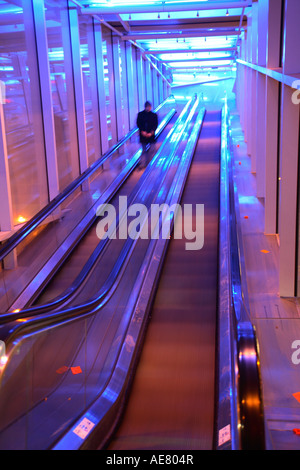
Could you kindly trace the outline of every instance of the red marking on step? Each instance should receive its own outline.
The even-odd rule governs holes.
[[[67,366],[63,366],[55,371],[57,372],[55,373],[62,374],[68,371],[69,368]]]
[[[71,370],[74,375],[76,375],[82,373],[81,367],[79,366],[75,367],[71,367]]]
[[[294,393],[293,396],[300,404],[300,392],[296,392],[298,393]]]

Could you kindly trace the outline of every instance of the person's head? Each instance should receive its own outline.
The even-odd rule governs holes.
[[[149,112],[152,110],[152,106],[150,102],[148,101],[146,101],[145,103],[145,107],[144,105],[146,111]]]

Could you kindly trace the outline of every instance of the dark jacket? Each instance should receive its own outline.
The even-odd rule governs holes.
[[[148,112],[144,110],[138,113],[137,122],[137,127],[139,128],[140,132],[140,141],[141,143],[145,143],[154,142],[155,138],[155,133],[151,138],[147,138],[141,135],[141,131],[145,131],[149,133],[154,130],[154,134],[158,126],[158,119],[157,114],[156,114],[151,111]]]

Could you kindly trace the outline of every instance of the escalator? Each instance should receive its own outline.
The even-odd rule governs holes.
[[[233,435],[245,427],[250,447],[254,445],[248,427],[247,405],[241,418],[237,410],[244,399],[240,391],[248,389],[248,381],[235,375],[235,362],[240,357],[247,379],[249,367],[239,343],[235,353],[236,338],[231,338],[231,327],[220,337],[223,321],[220,311],[220,253],[220,222],[229,218],[220,202],[220,157],[224,152],[224,113],[205,112],[197,96],[188,102],[165,140],[140,178],[145,184],[136,184],[129,194],[139,195],[140,199],[130,201],[143,203],[148,212],[133,227],[128,220],[129,239],[120,240],[110,239],[90,262],[66,284],[64,292],[58,291],[54,281],[45,297],[37,297],[36,305],[11,317],[7,316],[0,329],[0,339],[7,348],[7,355],[1,366],[0,385],[1,420],[0,427],[0,448],[7,449],[195,449],[204,448],[245,447],[244,440]],[[187,240],[175,238],[178,219],[166,209],[179,204],[184,205],[202,204],[205,208],[204,245],[202,249],[186,250]],[[149,235],[147,219],[153,204],[165,204],[154,228],[156,235],[166,222],[172,229],[169,237],[136,237],[137,226]],[[228,438],[218,441],[217,436],[224,429],[222,421],[232,427]],[[229,300],[225,315],[236,332],[238,328],[231,318],[233,311]],[[192,228],[187,236],[189,244],[195,234]],[[252,373],[253,388],[261,386]],[[226,381],[228,372],[232,372],[229,387]],[[76,286],[76,275],[81,277],[82,283]],[[231,298],[230,289],[226,289],[226,297]],[[241,329],[238,339],[245,340]],[[257,411],[261,418],[261,402]],[[190,212],[185,220],[191,222]],[[228,334],[228,343],[223,346]]]
[[[2,421],[3,425],[2,443],[7,447],[17,429],[21,428],[21,433],[18,437],[18,446],[44,446],[41,424],[45,427],[46,417],[42,419],[44,413],[54,415],[48,419],[48,438],[55,439],[56,422],[53,429],[52,419],[60,420],[62,415],[61,406],[71,401],[62,390],[67,389],[69,379],[79,378],[78,391],[71,390],[72,397],[71,407],[83,408],[86,401],[91,399],[86,383],[81,382],[83,376],[82,371],[89,369],[88,375],[91,382],[98,381],[95,370],[101,371],[101,385],[105,386],[107,373],[111,367],[111,343],[119,348],[123,343],[118,333],[123,331],[124,314],[122,308],[126,307],[126,303],[131,297],[131,290],[128,284],[131,278],[133,283],[142,265],[149,240],[141,241],[128,239],[125,244],[132,245],[131,252],[131,257],[123,259],[123,265],[117,266],[117,274],[113,271],[111,275],[113,282],[106,300],[101,304],[101,299],[94,299],[94,305],[80,305],[75,308],[48,314],[46,319],[43,315],[32,318],[20,315],[13,323],[4,324],[1,329],[1,336],[10,347],[8,364],[1,376],[2,382]],[[163,201],[179,165],[181,154],[185,147],[188,134],[193,126],[193,120],[199,111],[199,103],[190,101],[186,106],[176,127],[176,131],[170,133],[163,152],[159,151],[149,165],[149,172],[157,174],[152,182],[152,188],[147,185],[144,192],[145,202],[149,199],[149,193]],[[82,365],[82,355],[91,357],[92,351],[85,352],[92,345],[99,349],[95,352],[95,364]],[[28,391],[27,374],[37,383]],[[30,398],[28,411],[28,403],[22,403],[20,396],[29,394]],[[67,366],[75,357],[81,366]],[[33,427],[32,432],[28,434],[28,412],[30,416],[29,428]],[[95,276],[89,282],[95,287]],[[15,371],[11,376],[9,371],[10,367]],[[42,420],[36,427],[36,419]],[[70,386],[72,390],[74,384],[72,379]],[[47,377],[44,373],[45,369],[49,372]],[[67,420],[62,426],[69,425]],[[99,345],[99,333],[102,337]],[[100,308],[100,315],[95,315]],[[70,371],[72,375],[64,373]],[[135,256],[132,256],[133,248]]]
[[[63,265],[43,290],[32,302],[33,311],[36,315],[39,311],[48,311],[53,308],[57,309],[67,305],[75,305],[81,302],[87,301],[96,294],[99,285],[103,284],[107,277],[110,266],[116,262],[124,243],[115,241],[113,250],[108,253],[105,252],[105,243],[100,244],[97,234],[97,226],[99,219],[98,217],[95,222],[88,231],[68,259],[68,262]],[[128,198],[128,205],[136,199],[138,194],[142,193],[146,178],[142,178],[146,169],[138,165],[136,169],[131,173],[121,187],[111,199],[109,204],[114,206],[118,214],[120,212],[119,201],[122,196]],[[173,115],[147,154],[147,159],[150,161],[159,150],[168,135],[172,130],[178,116]],[[86,288],[81,299],[74,291],[82,290],[86,282],[86,273],[98,262],[98,271],[88,274],[98,278],[97,286],[89,291]],[[62,298],[65,299],[63,304]]]
[[[29,317],[41,315],[47,312],[58,312],[62,316],[68,307],[76,306],[78,311],[83,304],[87,302],[99,293],[99,289],[108,277],[112,278],[114,272],[111,267],[116,264],[118,270],[118,258],[122,263],[128,254],[129,243],[125,244],[125,239],[116,239],[112,241],[107,238],[99,242],[96,230],[100,217],[96,217],[93,225],[86,232],[84,237],[53,279],[47,284],[42,292],[35,293],[36,297],[30,306],[20,311],[10,313],[1,316],[2,323],[21,320]],[[183,126],[183,122],[190,108],[191,100],[177,122],[174,114],[168,122],[165,128],[159,136],[155,145],[156,153],[153,157],[155,150],[151,149],[147,155],[147,159],[152,160],[147,169],[140,169],[132,172],[121,187],[107,204],[113,205],[117,212],[121,212],[119,205],[119,199],[126,196],[128,206],[134,202],[150,204],[150,200],[157,193],[161,182],[159,178],[162,172],[167,170],[172,162],[170,153],[170,159],[166,152],[171,151],[170,141],[175,137],[175,127],[179,125]],[[95,249],[86,263],[82,262],[87,259],[86,250],[91,251],[91,246]],[[164,167],[159,163],[165,158]],[[90,304],[84,308],[86,312],[90,308]],[[93,278],[97,278],[97,283],[93,282]],[[122,220],[120,215],[117,224]],[[155,163],[156,168],[152,169]]]
[[[21,294],[8,311],[17,313],[13,315],[1,315],[2,322],[19,317],[20,309],[26,315],[28,308],[43,304],[44,313],[54,307],[52,300],[56,299],[56,307],[60,305],[56,298],[63,297],[63,292],[70,290],[74,280],[84,268],[87,259],[92,256],[96,259],[101,249],[95,228],[97,221],[96,212],[98,204],[112,202],[117,199],[118,193],[129,194],[141,178],[143,172],[136,169],[141,153],[136,128],[127,135],[115,148],[110,151],[90,168],[85,173],[38,214],[0,248],[0,259],[3,263],[13,249],[18,250],[18,259],[20,259],[20,269],[13,269],[11,277],[10,271],[6,271],[7,281],[2,284],[9,284],[10,278],[19,277]],[[176,121],[175,101],[170,97],[157,108],[159,119],[154,148],[149,152],[151,157],[160,147]],[[62,219],[54,219],[52,214],[58,211],[63,213]],[[27,264],[36,268],[37,275],[31,268],[26,271],[21,267]],[[50,223],[43,225],[45,217]],[[83,190],[77,196],[80,185]],[[113,173],[117,170],[118,175],[114,178]],[[33,257],[39,261],[31,262]],[[78,203],[82,198],[84,203]],[[81,282],[78,277],[77,285]],[[75,201],[69,201],[73,197]],[[2,307],[1,313],[5,313]],[[14,286],[11,290],[15,292]]]
[[[67,287],[66,283],[71,282],[93,252],[99,241],[95,236],[96,210],[98,205],[108,203],[125,184],[130,188],[140,179],[142,172],[135,171],[141,156],[141,147],[138,136],[137,127],[124,137],[119,143],[100,158],[33,218],[27,222],[0,247],[0,259],[1,263],[0,274],[0,313],[23,310],[37,303],[43,303],[43,298],[38,299],[53,278],[63,266],[69,265],[69,272],[61,283],[61,288]],[[159,118],[159,125],[156,132],[155,148],[158,149],[175,122],[177,105],[172,95],[155,109]],[[72,263],[70,257],[73,253]]]
[[[151,313],[151,317],[127,408],[121,425],[109,444],[108,450],[156,449],[181,450],[212,449],[214,444],[215,380],[218,270],[219,187],[221,124],[221,112],[207,112],[199,141],[196,148],[181,204],[205,204],[205,232],[203,249],[196,251],[187,251],[185,247],[186,239],[171,239]]]

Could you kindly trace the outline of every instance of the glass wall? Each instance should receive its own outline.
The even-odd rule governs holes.
[[[48,202],[48,193],[41,108],[41,101],[38,76],[36,47],[33,22],[33,13],[31,7],[31,2],[26,3],[26,9],[21,8],[22,2],[1,1],[0,50],[0,78],[5,96],[3,102],[4,122],[7,145],[9,175],[11,186],[13,221],[15,225],[22,223],[29,219]]]
[[[147,68],[146,61],[143,57],[142,61],[142,65],[143,75],[144,82],[145,98],[145,102],[146,100],[148,95],[147,90],[147,79],[146,74]],[[144,106],[144,103],[143,104]]]
[[[139,57],[139,50],[136,48],[134,48],[133,51],[134,70],[134,74],[136,81],[135,83],[138,83],[139,81],[138,65]],[[136,99],[137,107],[137,111],[140,111],[144,109],[144,103],[141,102],[140,95],[138,87],[135,87],[136,93]]]
[[[137,57],[138,49],[132,46],[132,50],[133,70],[133,83],[137,85],[133,87],[134,95],[135,110],[136,116],[138,112],[143,109],[143,106],[140,108],[138,88],[137,84],[138,84],[137,62]]]
[[[119,37],[115,37],[113,43],[114,65],[115,90],[116,96],[115,95],[116,102],[116,115],[118,134],[118,141],[127,134],[129,130],[129,117],[128,98],[127,75],[127,71],[125,43]]]
[[[296,249],[297,262],[296,275],[296,296],[300,298],[300,166],[298,169],[297,191],[298,200],[297,201],[297,235],[296,244],[297,242]],[[299,142],[299,146],[298,150],[299,158],[300,160],[300,119],[299,117],[298,130]]]
[[[77,130],[74,97],[74,91],[71,54],[69,17],[68,12],[68,4],[67,0],[45,0],[45,10],[47,34],[48,46],[48,54],[50,66],[50,75],[53,105],[55,128],[57,159],[60,192],[79,175],[78,143],[77,138]]]
[[[158,87],[159,86],[158,79],[158,74],[156,70],[157,69],[153,69],[152,74],[153,72],[153,100],[155,108],[157,105],[158,107],[159,102],[159,98]]]
[[[2,104],[4,120],[2,129],[5,133],[8,158],[8,177],[12,189],[7,201],[12,200],[12,211],[9,203],[6,213],[12,214],[13,224],[17,225],[30,219],[49,202],[49,194],[54,197],[80,175],[78,132],[83,136],[83,122],[86,128],[88,165],[90,165],[136,125],[136,115],[144,106],[144,95],[138,93],[138,81],[142,79],[146,97],[155,107],[158,103],[158,86],[156,73],[145,58],[141,59],[138,49],[130,43],[120,40],[113,44],[112,31],[88,15],[83,15],[72,3],[72,13],[68,10],[69,0],[0,0],[1,23],[0,28],[0,84],[5,96]],[[81,74],[74,75],[74,44],[80,40]],[[84,120],[79,116],[80,110],[84,110]],[[76,107],[75,84],[77,96],[80,101]],[[77,20],[73,21],[75,11],[78,16],[78,31]],[[81,85],[83,92],[83,108],[81,100]],[[1,158],[6,160],[6,150]],[[72,20],[72,43],[70,22]],[[76,60],[80,56],[76,50]],[[142,71],[136,68],[138,63]]]
[[[107,27],[102,27],[102,48],[103,56],[104,78],[105,91],[106,103],[106,110],[105,108],[107,124],[108,132],[108,139],[109,147],[112,147],[117,142],[116,133],[115,104],[114,85],[113,63],[112,52],[112,43],[111,32]]]
[[[93,24],[93,19],[85,15],[79,15],[80,50],[83,82],[86,128],[88,155],[88,162],[90,166],[93,162],[101,156],[101,146],[99,120],[97,82],[96,72],[95,53],[94,35]]]
[[[121,100],[121,113],[122,117],[123,137],[129,132],[129,120],[128,99],[127,76],[126,58],[125,43],[124,41],[119,41],[119,60],[120,78]]]

